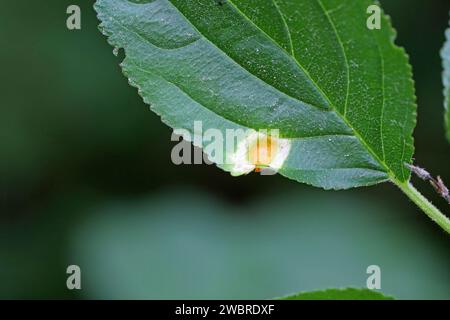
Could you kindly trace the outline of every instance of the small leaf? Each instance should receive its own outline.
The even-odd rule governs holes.
[[[447,135],[447,138],[450,142],[450,27],[446,32],[446,42],[442,51],[441,50],[441,54],[443,61],[443,65],[444,69],[443,76],[444,89],[445,103],[444,101],[445,107],[445,123]]]
[[[194,121],[202,121],[204,131],[210,128],[220,129],[225,137],[225,129],[279,130],[281,140],[277,141],[284,153],[277,158],[277,171],[288,178],[327,189],[343,189],[374,184],[390,180],[398,184],[409,180],[410,174],[403,163],[410,163],[414,151],[412,133],[415,123],[415,100],[411,69],[404,51],[393,44],[395,34],[387,17],[382,14],[380,30],[368,30],[366,21],[369,16],[367,9],[374,1],[367,0],[312,0],[97,0],[95,8],[101,21],[100,28],[114,48],[125,48],[125,59],[121,65],[124,73],[143,98],[168,126],[188,130],[197,146],[205,147],[195,139]],[[218,166],[235,175],[249,172],[237,154],[240,145],[248,143],[248,137],[243,137],[236,147],[225,154],[224,163]],[[204,150],[212,160],[216,160],[211,152]],[[259,169],[252,162],[250,168]]]
[[[344,289],[329,289],[321,291],[305,292],[300,293],[280,298],[278,300],[393,300],[393,298],[385,295],[379,292],[374,291],[367,289],[363,289],[348,288]]]

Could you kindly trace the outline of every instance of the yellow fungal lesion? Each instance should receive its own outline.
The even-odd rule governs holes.
[[[245,137],[239,144],[236,152],[232,157],[232,162],[233,166],[231,172],[234,175],[240,175],[249,173],[253,171],[259,172],[265,169],[271,169],[276,172],[281,168],[289,154],[291,144],[288,139],[282,139],[275,135],[270,135],[259,132],[253,132]]]
[[[249,161],[251,164],[255,165],[256,169],[259,169],[263,167],[268,167],[273,160],[275,156],[278,147],[276,139],[270,136],[266,136],[258,135],[255,141],[253,141],[251,145],[249,145],[248,155]]]

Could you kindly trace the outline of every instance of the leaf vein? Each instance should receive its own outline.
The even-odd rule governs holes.
[[[343,55],[346,69],[346,96],[345,100],[343,116],[346,117],[348,105],[350,88],[350,70],[349,66],[348,59],[341,37],[340,37],[335,24],[334,23],[329,13],[325,8],[321,0],[317,0],[317,1],[328,20],[332,28],[338,42]]]
[[[284,14],[281,11],[277,2],[277,0],[272,0],[273,3],[283,22],[284,28],[285,30],[290,43],[291,54],[294,58],[295,56],[295,51],[294,47],[291,33],[286,21]]]

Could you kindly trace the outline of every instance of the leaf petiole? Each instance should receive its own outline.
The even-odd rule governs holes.
[[[400,182],[394,181],[395,184],[416,204],[428,217],[439,225],[443,229],[450,235],[450,219],[445,215],[437,208],[427,199],[409,182]]]

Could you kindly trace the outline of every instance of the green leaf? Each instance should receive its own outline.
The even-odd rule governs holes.
[[[125,58],[121,66],[131,85],[136,86],[144,99],[169,127],[188,129],[195,146],[205,146],[197,140],[199,133],[194,131],[194,121],[202,120],[203,132],[210,128],[216,128],[225,133],[225,129],[278,129],[288,152],[276,169],[285,177],[327,189],[340,189],[370,185],[390,180],[398,184],[409,180],[410,173],[403,165],[410,162],[414,151],[412,133],[415,123],[415,100],[411,69],[403,49],[396,47],[393,42],[395,35],[388,18],[382,14],[380,30],[369,30],[366,25],[367,9],[374,2],[367,0],[317,0],[152,0],[97,0],[95,8],[101,21],[100,28],[114,48],[125,48]],[[239,145],[249,141],[244,136],[236,146],[225,154],[225,163],[218,166],[235,175],[241,174],[236,154]],[[214,162],[218,162],[211,151],[204,150]]]
[[[329,289],[321,291],[305,292],[300,293],[284,297],[278,299],[282,300],[393,300],[393,297],[386,296],[379,292],[374,291],[367,289],[363,289],[348,288],[344,289]]]
[[[445,103],[444,101],[445,107],[445,123],[447,135],[447,138],[450,142],[450,27],[446,32],[446,42],[442,51],[441,50],[441,54],[443,61],[443,65],[444,69],[443,76],[444,89]]]

